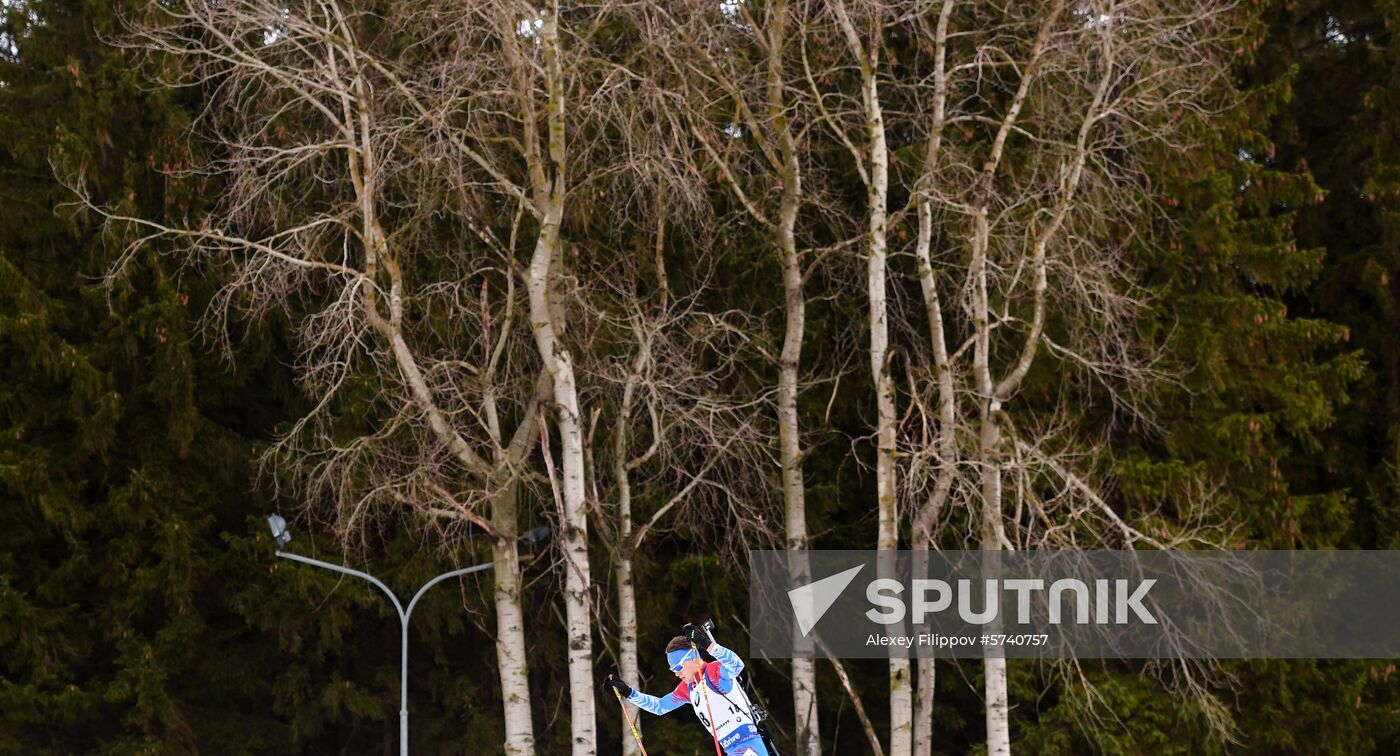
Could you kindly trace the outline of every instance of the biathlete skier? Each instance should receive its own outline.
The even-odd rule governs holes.
[[[680,681],[676,688],[660,698],[634,690],[615,675],[609,675],[604,685],[614,688],[638,708],[656,715],[664,715],[689,702],[699,720],[714,734],[727,756],[770,756],[752,714],[752,706],[744,691],[737,683],[737,678],[744,668],[744,662],[737,654],[713,641],[702,628],[688,623],[680,635],[670,641],[666,649],[668,664]],[[695,651],[704,648],[716,661],[705,663]],[[708,707],[701,686],[701,680],[708,691]]]

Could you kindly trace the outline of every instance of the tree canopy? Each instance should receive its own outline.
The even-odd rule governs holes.
[[[882,443],[863,292],[871,209],[890,210],[890,351],[882,354],[902,424],[936,391],[916,254],[918,186],[930,118],[914,85],[888,87],[890,198],[845,181],[872,157],[863,135],[862,69],[834,30],[821,47],[768,56],[760,37],[718,66],[696,56],[717,43],[657,15],[677,58],[662,62],[639,17],[620,12],[589,28],[589,70],[555,91],[544,19],[522,19],[514,52],[492,48],[487,31],[433,21],[451,2],[364,3],[371,45],[420,70],[379,114],[397,162],[386,167],[384,224],[413,231],[382,238],[396,286],[447,280],[407,306],[427,388],[460,403],[446,422],[506,430],[476,471],[436,424],[411,379],[376,380],[398,348],[390,286],[382,287],[384,348],[370,349],[377,324],[337,336],[339,352],[307,370],[322,318],[361,292],[179,254],[184,238],[157,233],[140,244],[96,209],[181,228],[231,216],[270,226],[308,206],[330,217],[366,198],[374,167],[354,166],[357,183],[334,184],[328,167],[297,165],[256,177],[202,170],[315,132],[264,80],[228,95],[236,71],[166,85],[191,69],[130,43],[149,5],[138,0],[11,0],[0,6],[0,614],[0,753],[392,753],[398,738],[398,628],[392,608],[373,587],[276,558],[262,516],[276,510],[292,516],[296,550],[373,572],[404,596],[446,568],[519,559],[508,586],[486,573],[436,588],[416,611],[409,639],[414,750],[469,754],[499,752],[507,742],[497,613],[518,606],[527,718],[539,753],[565,752],[579,696],[567,664],[581,653],[601,673],[631,662],[648,691],[673,684],[660,651],[683,623],[713,617],[724,645],[746,648],[747,546],[781,543],[784,530],[778,401],[787,269],[807,296],[795,412],[807,537],[813,549],[875,548],[879,453],[906,474],[913,445]],[[1070,398],[1089,477],[1116,511],[1173,529],[1197,501],[1236,524],[1230,549],[1387,549],[1400,543],[1400,61],[1392,34],[1400,4],[1349,0],[1255,0],[1230,6],[1228,77],[1213,86],[1209,117],[1183,120],[1174,144],[1108,145],[1095,158],[1135,179],[1149,213],[1098,218],[1074,239],[1109,229],[1144,306],[1117,337],[1169,377],[1138,396],[1081,368],[1068,349],[1046,353],[1018,387],[1016,419],[1053,424]],[[1400,750],[1400,678],[1392,661],[1235,661],[1185,696],[1141,662],[1105,661],[1076,671],[1015,661],[1008,666],[1010,742],[1043,753],[1390,753]],[[853,754],[890,737],[889,665],[850,661],[814,671],[821,751]],[[938,660],[932,722],[934,754],[983,748],[983,666]],[[1019,210],[1067,186],[1033,142],[1010,137],[1006,160],[1022,181],[1000,221],[1034,238],[1045,216]],[[939,2],[905,27],[870,33],[890,69],[932,88],[932,47],[906,27],[935,32]],[[795,743],[791,664],[750,659],[750,672],[783,746]],[[578,371],[579,485],[575,502],[555,498],[568,455],[560,356]],[[533,96],[543,124],[566,97],[598,107],[531,150],[511,129]],[[759,79],[785,65],[799,84],[804,64],[823,71],[786,101],[810,122],[743,113],[734,103],[780,101]],[[645,723],[651,752],[704,751],[706,734],[686,713]],[[947,186],[995,144],[981,125],[949,127]],[[1037,40],[1029,10],[1015,42],[977,37],[989,15],[953,16],[953,46],[987,44],[1029,55]],[[630,735],[610,693],[596,698],[596,750],[613,754]],[[1084,338],[1090,312],[1068,308],[1045,318],[1052,338]],[[747,1],[698,10],[740,26],[781,4]],[[1012,80],[989,75],[978,92],[991,113],[1018,101]],[[542,552],[507,548],[516,534],[548,521],[560,539]],[[472,100],[484,121],[454,122],[418,102]],[[1076,97],[1049,88],[1026,118],[1038,127]],[[552,347],[538,335],[552,304],[573,311]],[[503,90],[455,91],[449,60]],[[975,532],[973,511],[949,505],[947,539]],[[619,122],[614,99],[645,96],[652,107]],[[237,286],[276,293],[253,306],[229,305]],[[249,106],[234,140],[216,108]],[[814,4],[813,28],[839,30],[829,3]],[[1018,325],[1032,321],[1030,295],[1010,301]],[[525,297],[531,261],[541,263],[537,303]],[[474,153],[452,140],[461,132],[501,153]],[[637,616],[625,648],[618,630],[629,600]],[[587,582],[572,585],[567,559],[592,567]],[[800,271],[783,266],[787,247],[809,251]],[[950,323],[973,322],[946,291]],[[558,223],[547,259],[533,238]],[[726,74],[744,87],[707,101]],[[765,213],[803,227],[786,238]],[[569,209],[550,214],[568,175]],[[590,625],[564,597],[589,599]],[[1082,77],[1067,53],[1051,63]]]

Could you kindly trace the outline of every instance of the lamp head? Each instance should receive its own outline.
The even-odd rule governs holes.
[[[291,539],[291,535],[287,528],[287,524],[284,518],[277,514],[271,514],[266,518],[273,537],[279,551],[286,547]]]

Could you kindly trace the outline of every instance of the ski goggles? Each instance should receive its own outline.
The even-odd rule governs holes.
[[[672,671],[676,673],[681,672],[682,668],[686,662],[699,658],[698,653],[693,649],[678,649],[667,654],[668,662]]]

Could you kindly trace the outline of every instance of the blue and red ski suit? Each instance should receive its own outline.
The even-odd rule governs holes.
[[[726,756],[770,756],[752,717],[752,707],[746,694],[735,680],[745,667],[743,660],[730,650],[713,641],[706,650],[716,661],[705,664],[699,677],[707,687],[709,698],[708,708],[698,683],[681,682],[669,693],[659,698],[634,690],[627,699],[639,708],[655,715],[664,715],[688,703],[708,730],[714,731]],[[713,711],[714,723],[709,717]]]

